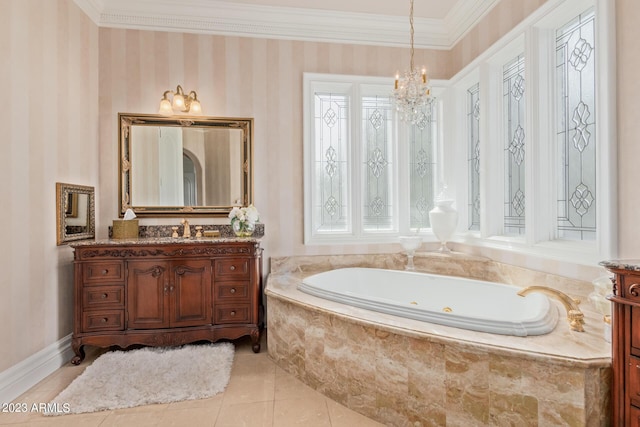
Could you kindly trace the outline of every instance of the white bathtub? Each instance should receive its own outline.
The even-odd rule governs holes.
[[[558,309],[543,294],[533,294],[523,297],[517,295],[520,287],[483,281],[413,272],[367,268],[345,268],[320,273],[305,278],[298,287],[303,292],[334,301],[372,310],[423,321],[470,330],[506,335],[522,336],[547,334],[554,329],[558,318]]]

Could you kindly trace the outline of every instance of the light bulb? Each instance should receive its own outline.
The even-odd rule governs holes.
[[[190,113],[194,115],[200,115],[202,112],[201,105],[199,101],[197,100],[193,100],[190,105],[190,108],[189,113]]]
[[[172,106],[169,100],[165,98],[161,100],[161,101],[159,109],[159,114],[166,115],[172,115],[173,111]]]
[[[175,94],[173,97],[173,102],[172,106],[174,110],[182,111],[183,110],[185,105],[184,96],[180,94]]]

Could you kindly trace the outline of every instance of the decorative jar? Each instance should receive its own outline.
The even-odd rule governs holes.
[[[248,237],[252,236],[255,230],[255,223],[246,221],[237,220],[232,222],[232,228],[234,232],[237,237]]]
[[[429,217],[432,230],[437,239],[441,242],[440,252],[450,252],[447,246],[447,242],[451,239],[457,227],[458,219],[458,213],[456,209],[452,207],[454,200],[436,200],[435,205],[436,205],[429,213]]]

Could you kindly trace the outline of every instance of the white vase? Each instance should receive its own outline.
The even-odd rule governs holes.
[[[429,213],[429,217],[432,230],[434,234],[441,243],[440,252],[450,252],[446,244],[454,234],[457,227],[458,219],[458,212],[452,205],[454,200],[442,200],[436,201],[436,205]]]

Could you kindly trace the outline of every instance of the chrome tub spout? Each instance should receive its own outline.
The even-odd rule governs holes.
[[[569,322],[571,330],[582,332],[584,332],[584,315],[579,308],[578,305],[580,301],[574,299],[562,292],[552,288],[541,286],[528,286],[517,293],[523,297],[531,293],[538,292],[554,298],[560,301],[565,307],[567,314],[567,318]]]

